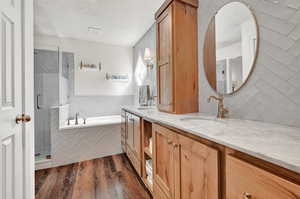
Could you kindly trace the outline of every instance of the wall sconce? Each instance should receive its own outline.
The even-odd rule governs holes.
[[[145,48],[144,57],[144,61],[146,62],[147,66],[149,69],[153,69],[154,64],[153,63],[153,57],[151,56],[151,52],[149,48]]]

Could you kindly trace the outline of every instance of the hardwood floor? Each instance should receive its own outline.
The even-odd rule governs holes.
[[[36,193],[36,199],[150,199],[150,196],[138,179],[135,172],[128,161],[125,155],[118,155],[82,162],[60,167],[36,171],[35,179],[36,181],[35,189]]]

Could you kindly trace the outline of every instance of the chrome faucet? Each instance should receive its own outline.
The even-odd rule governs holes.
[[[78,125],[78,117],[79,115],[78,111],[75,115],[75,125]]]
[[[226,117],[226,113],[227,114],[229,113],[228,108],[227,110],[224,106],[224,100],[223,96],[218,97],[214,96],[210,96],[208,99],[208,103],[210,103],[212,99],[216,100],[218,103],[218,111],[217,118],[221,118],[222,119]]]

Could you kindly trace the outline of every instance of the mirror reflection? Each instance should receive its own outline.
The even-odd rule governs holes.
[[[247,81],[253,69],[257,53],[258,37],[258,32],[255,18],[250,9],[245,4],[238,2],[233,2],[226,5],[218,11],[211,21],[206,34],[204,50],[204,63],[207,79],[212,88],[218,93],[222,95],[225,94],[231,94],[239,90]]]

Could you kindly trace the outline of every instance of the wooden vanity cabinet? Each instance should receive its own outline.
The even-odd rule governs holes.
[[[300,199],[300,185],[295,184],[269,172],[244,161],[234,157],[230,155],[226,155],[226,198],[229,199],[293,199]]]
[[[153,128],[154,142],[154,198],[183,199],[196,199],[200,198],[205,199],[218,199],[220,194],[219,187],[219,156],[218,151],[197,141],[181,135],[169,129],[155,124]]]
[[[177,142],[175,146],[175,199],[220,199],[220,192],[219,185],[220,181],[219,176],[219,152],[215,149],[201,143],[200,142],[178,134],[177,137]]]
[[[192,0],[167,0],[156,14],[157,36],[157,74],[158,96],[158,110],[166,112],[180,114],[194,112],[198,112],[198,74],[197,51],[197,13],[198,1]]]
[[[175,178],[174,173],[175,175],[175,150],[174,146],[176,143],[175,133],[170,130],[161,126],[154,124],[153,127],[153,167],[154,191],[153,189],[154,194],[154,198],[167,198],[169,199],[174,198]],[[160,188],[156,191],[155,188]]]

